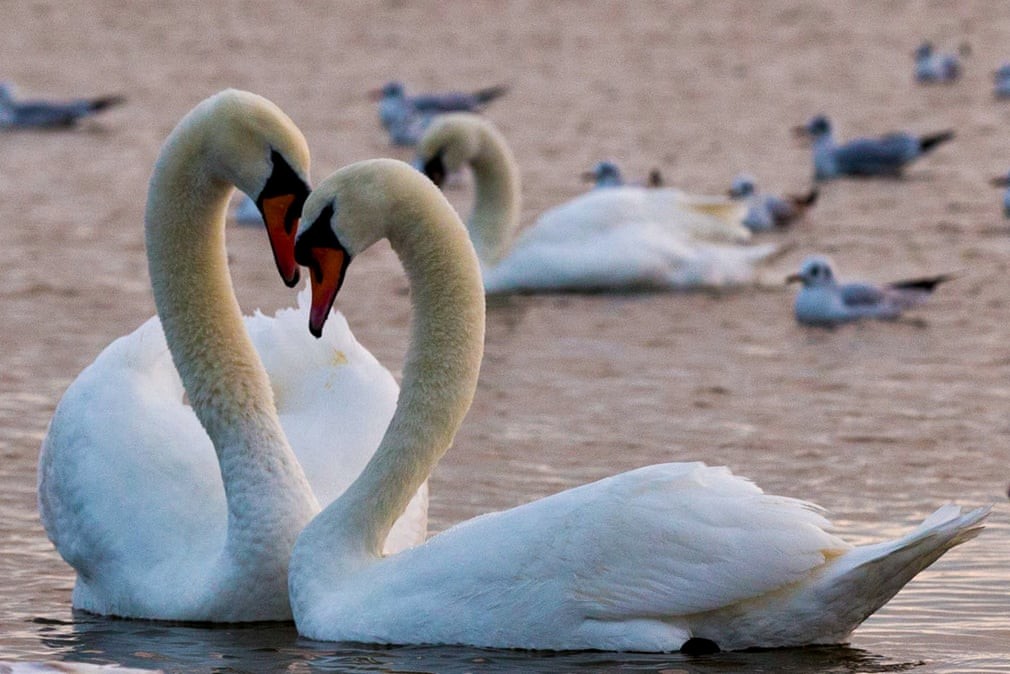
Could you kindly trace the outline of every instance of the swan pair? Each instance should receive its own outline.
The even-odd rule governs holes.
[[[321,513],[273,409],[270,383],[244,330],[225,270],[222,226],[230,182],[259,197],[269,230],[279,233],[297,207],[302,189],[262,196],[281,159],[304,184],[308,157],[302,144],[276,137],[271,115],[236,114],[204,136],[209,101],[192,112],[168,141],[152,180],[147,220],[152,284],[168,347],[198,419],[212,439],[224,485],[215,511],[205,512],[189,481],[221,488],[206,447],[198,470],[172,458],[178,417],[161,397],[168,366],[151,373],[129,337],[119,341],[118,368],[134,368],[133,391],[151,407],[142,414],[115,406],[129,399],[99,387],[55,415],[40,461],[40,505],[48,533],[78,572],[74,606],[98,612],[141,617],[226,621],[268,619],[293,614],[300,633],[315,639],[394,643],[450,643],[492,647],[661,651],[716,646],[726,649],[838,642],[944,551],[976,535],[987,512],[944,506],[909,534],[894,541],[854,548],[829,533],[816,506],[766,494],[748,481],[700,463],[670,463],[642,468],[458,525],[413,548],[383,557],[383,542],[455,436],[473,397],[483,348],[484,292],[479,260],[459,218],[438,190],[409,166],[392,160],[365,161],[337,172],[308,197],[302,210],[294,259],[311,271],[310,332],[321,335],[351,257],[384,237],[400,256],[411,284],[414,318],[400,396],[378,448],[358,478]],[[137,482],[166,496],[106,506],[127,482]],[[112,454],[102,446],[103,433],[135,433],[139,460],[131,458],[132,444]],[[240,110],[233,98],[262,101],[233,91],[211,101]],[[226,150],[215,162],[195,149]],[[327,416],[355,400],[333,402]]]
[[[484,283],[487,293],[580,290],[626,290],[644,288],[685,288],[742,284],[754,280],[755,266],[776,252],[775,245],[743,246],[735,244],[750,238],[750,232],[742,223],[747,207],[726,198],[694,197],[676,189],[622,186],[589,192],[542,214],[534,225],[517,236],[520,208],[519,172],[507,142],[491,122],[479,116],[460,112],[437,117],[418,145],[416,164],[438,185],[445,176],[469,165],[473,172],[476,191],[474,209],[466,224],[483,267]]]
[[[293,253],[296,220],[308,191],[309,152],[303,136],[288,117],[268,100],[245,92],[225,91],[201,103],[182,120],[165,142],[151,179],[145,221],[150,274],[159,316],[108,346],[65,391],[43,440],[39,463],[39,510],[44,527],[60,554],[78,572],[72,600],[75,608],[124,617],[203,621],[290,620],[286,570],[292,545],[306,522],[353,480],[376,448],[394,409],[398,388],[391,374],[355,341],[342,318],[317,342],[303,329],[309,311],[303,295],[299,308],[243,320],[229,278],[224,241],[225,213],[233,184],[252,197],[263,215],[282,277],[291,286],[299,279]],[[423,486],[388,542],[390,552],[420,542],[426,535],[426,492]]]

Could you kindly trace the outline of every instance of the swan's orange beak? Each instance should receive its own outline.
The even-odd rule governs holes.
[[[296,262],[294,253],[295,241],[301,210],[311,190],[305,179],[295,171],[280,153],[273,149],[271,153],[272,172],[255,201],[264,219],[277,267],[284,283],[289,287],[294,287],[299,281],[299,268]]]
[[[309,330],[317,338],[321,336],[324,325],[344,280],[347,267],[352,257],[335,236],[331,227],[334,210],[333,206],[327,206],[320,214],[297,238],[294,249],[295,258],[298,264],[309,268],[312,294],[309,322]]]
[[[315,248],[311,250],[312,258],[308,265],[311,273],[312,300],[311,305],[309,327],[311,333],[317,338],[321,336],[323,327],[328,317],[333,304],[344,279],[344,274],[349,259],[344,249]]]
[[[298,197],[292,193],[262,199],[261,209],[277,268],[285,284],[289,287],[295,286],[300,278],[299,268],[295,260],[294,247],[298,221],[297,214],[300,210],[301,203],[295,208]]]

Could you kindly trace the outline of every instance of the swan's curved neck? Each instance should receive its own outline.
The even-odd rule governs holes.
[[[491,266],[498,262],[508,250],[519,224],[521,190],[519,182],[519,173],[513,156],[506,143],[498,134],[484,128],[480,130],[480,150],[471,162],[476,191],[474,208],[467,224],[473,244],[482,263]]]
[[[291,518],[309,520],[315,508],[307,481],[285,438],[277,416],[269,381],[246,331],[228,272],[224,235],[225,213],[232,186],[213,173],[203,150],[207,143],[196,124],[179,127],[166,143],[151,179],[145,217],[149,270],[156,306],[171,353],[196,416],[206,430],[218,455],[228,503],[228,545],[243,545],[292,527]]]
[[[437,190],[432,190],[402,217],[387,218],[389,243],[399,255],[410,283],[413,311],[412,327],[397,407],[382,442],[364,471],[345,493],[321,513],[303,531],[291,560],[292,602],[297,607],[298,597],[313,596],[317,587],[331,589],[355,569],[379,557],[385,539],[395,521],[449,446],[472,401],[483,351],[484,323],[484,295],[479,265],[466,232],[451,207]]]

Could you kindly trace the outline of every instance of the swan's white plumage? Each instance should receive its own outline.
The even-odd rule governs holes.
[[[377,160],[345,168],[319,185],[306,203],[299,236],[315,232],[304,240],[326,241],[315,229],[328,226],[342,246],[354,254],[386,236],[407,270],[414,300],[414,323],[397,411],[376,454],[349,489],[308,524],[295,544],[290,567],[291,601],[298,631],[319,640],[549,649],[678,650],[690,637],[706,638],[726,649],[838,643],[915,575],[950,548],[976,535],[989,509],[942,508],[906,537],[856,549],[827,531],[828,523],[816,506],[790,498],[767,495],[749,481],[700,463],[665,463],[627,472],[508,510],[475,518],[435,535],[424,544],[392,556],[381,556],[377,543],[402,506],[447,449],[471,401],[483,343],[480,268],[452,209],[432,196],[432,188],[399,162]]]
[[[380,442],[394,410],[399,389],[391,373],[355,339],[343,314],[333,310],[321,338],[316,340],[306,329],[309,317],[309,289],[307,285],[298,295],[297,307],[281,309],[271,318],[259,312],[245,318],[246,326],[269,375],[281,423],[320,504],[325,506],[341,494],[358,475]],[[390,553],[421,543],[427,535],[427,486],[425,482],[391,532],[384,549]]]
[[[591,191],[545,212],[511,243],[518,226],[520,194],[518,168],[504,138],[489,121],[478,116],[459,113],[437,117],[418,145],[418,164],[425,167],[435,158],[451,173],[469,164],[475,176],[476,201],[467,225],[482,264],[487,293],[580,290],[584,291],[707,287],[744,284],[754,281],[757,265],[777,251],[775,245],[741,246],[751,235],[743,223],[747,207],[728,198],[692,196],[676,189],[627,186]]]
[[[114,341],[72,383],[58,405],[41,449],[39,482],[40,513],[45,528],[64,559],[76,569],[82,581],[75,586],[74,605],[85,608],[107,603],[107,613],[126,614],[124,602],[147,585],[147,571],[157,572],[166,548],[180,550],[180,558],[209,559],[223,546],[226,506],[217,459],[209,439],[190,408],[183,404],[184,390],[169,354],[159,322],[155,316],[132,333]]]
[[[193,559],[211,558],[221,547],[226,523],[224,490],[211,441],[188,404],[157,316],[150,319],[135,331],[114,341],[79,375],[62,397],[43,444],[40,485],[44,526],[67,562],[85,576],[97,563],[106,567],[98,577],[116,578],[116,583],[98,588],[78,583],[74,606],[96,607],[97,597],[117,597],[103,613],[126,614],[126,599],[152,585],[143,569],[159,574],[157,564],[167,548],[186,552],[181,556]],[[327,505],[353,481],[378,445],[394,409],[399,389],[391,374],[353,336],[342,314],[334,311],[321,340],[314,339],[308,331],[307,289],[298,295],[298,308],[281,309],[273,318],[258,312],[244,320],[270,378],[281,423],[320,504]],[[427,488],[424,484],[390,534],[384,550],[391,553],[423,542],[427,532]],[[110,563],[121,569],[110,573]]]
[[[719,287],[745,284],[754,281],[757,265],[775,253],[778,248],[773,244],[750,246],[694,242],[672,233],[662,224],[640,222],[615,226],[586,236],[584,232],[574,231],[570,237],[559,236],[541,239],[535,226],[519,238],[509,254],[496,265],[484,269],[484,282],[488,293],[513,291],[639,289]]]
[[[58,551],[77,571],[73,606],[100,614],[186,620],[237,621],[290,618],[285,571],[296,533],[318,508],[317,501],[280,428],[292,427],[303,462],[318,469],[321,499],[331,500],[371,456],[393,411],[398,389],[390,374],[359,345],[339,318],[319,342],[307,336],[308,309],[303,304],[272,319],[261,315],[245,319],[273,377],[269,383],[242,321],[227,274],[223,235],[230,180],[256,194],[272,169],[270,151],[279,152],[299,174],[307,175],[308,152],[300,133],[275,105],[252,94],[227,90],[196,107],[166,141],[149,193],[147,226],[151,276],[161,314],[171,320],[180,346],[174,362],[158,316],[111,344],[72,382],[58,405],[43,443],[39,463],[39,506],[42,523]],[[397,548],[423,540],[426,518],[426,491],[422,488],[403,527],[389,539]],[[333,407],[351,400],[347,416],[313,418],[311,403]],[[193,385],[190,407],[177,365],[186,366]],[[198,407],[214,429],[210,436],[193,411]],[[271,389],[278,390],[279,418]]]
[[[727,243],[748,241],[752,234],[742,223],[747,208],[727,198],[690,195],[676,188],[655,188],[627,185],[603,190],[591,190],[541,214],[533,226],[541,241],[555,241],[570,237],[577,230],[588,236],[605,232],[616,227],[636,223],[654,223],[689,240]]]
[[[297,616],[300,633],[313,638],[390,643],[450,643],[542,649],[675,650],[690,634],[687,616],[723,607],[801,581],[830,554],[835,555],[851,547],[822,529],[827,523],[815,508],[794,500],[765,495],[751,483],[731,475],[728,470],[691,463],[646,466],[508,510],[481,516],[449,529],[419,546],[369,567],[308,613]],[[662,643],[642,642],[642,635],[668,632]]]

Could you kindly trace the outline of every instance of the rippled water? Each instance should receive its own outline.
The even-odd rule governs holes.
[[[297,8],[258,3],[124,7],[112,3],[17,3],[0,29],[6,74],[32,93],[125,91],[130,104],[76,133],[0,135],[0,319],[4,332],[0,360],[0,660],[94,662],[179,671],[515,671],[1010,671],[1010,539],[1005,492],[1010,474],[1010,303],[1006,301],[1010,234],[985,179],[1008,168],[1007,111],[989,98],[988,69],[1006,57],[1010,22],[998,3],[957,3],[957,15],[928,3],[855,3],[853,12],[829,2],[769,3],[542,4],[534,2],[454,4],[452,14],[435,3],[300,3]],[[146,179],[160,141],[192,103],[226,85],[247,87],[273,97],[301,125],[313,147],[316,179],[345,162],[388,152],[363,92],[394,75],[425,88],[510,81],[514,90],[490,112],[512,143],[525,175],[524,221],[581,190],[575,176],[601,157],[617,158],[636,174],[657,163],[688,189],[719,191],[743,168],[773,189],[801,189],[809,174],[809,157],[789,141],[787,127],[820,110],[837,114],[846,135],[895,127],[958,129],[958,138],[899,182],[847,182],[827,185],[809,221],[782,238],[794,247],[767,272],[762,287],[739,292],[581,297],[518,297],[490,302],[487,346],[477,399],[455,444],[432,477],[432,530],[642,464],[703,459],[750,477],[768,491],[813,500],[828,509],[841,534],[858,543],[899,535],[943,503],[997,503],[986,532],[944,557],[855,632],[849,646],[691,657],[596,653],[544,654],[445,648],[343,648],[300,640],[289,625],[214,629],[75,616],[68,607],[73,575],[46,541],[35,512],[35,461],[51,411],[68,383],[109,341],[139,325],[152,312],[140,225]],[[813,250],[833,254],[842,274],[883,279],[952,270],[959,275],[911,320],[814,332],[794,325],[783,277]],[[395,372],[405,345],[408,312],[404,281],[390,252],[381,248],[355,261],[340,301],[359,339]],[[236,286],[245,309],[286,307],[294,298],[276,280],[262,231],[234,228],[228,232]],[[910,52],[921,38],[942,34],[973,44],[965,81],[951,88],[915,89],[909,82]]]

